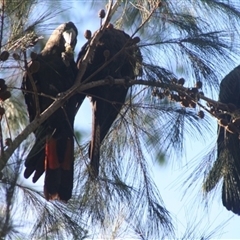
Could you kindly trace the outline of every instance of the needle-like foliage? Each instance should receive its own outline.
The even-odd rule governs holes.
[[[140,239],[160,239],[166,237],[173,237],[174,227],[170,212],[164,207],[164,200],[155,185],[151,172],[152,163],[164,155],[164,161],[181,164],[181,158],[185,152],[187,139],[204,141],[206,135],[213,132],[209,115],[202,116],[199,112],[207,108],[204,102],[204,94],[208,93],[212,97],[214,92],[218,87],[219,77],[232,63],[238,52],[240,9],[234,1],[190,1],[154,0],[127,1],[118,1],[118,9],[112,18],[115,27],[123,28],[128,34],[142,38],[138,44],[143,60],[141,64],[142,74],[136,79],[145,83],[131,86],[125,104],[102,144],[100,162],[100,176],[94,180],[88,176],[88,144],[76,141],[74,190],[72,199],[66,204],[59,202],[47,202],[43,197],[42,189],[27,182],[22,176],[24,158],[29,150],[29,140],[18,143],[18,148],[8,161],[0,164],[2,171],[0,185],[1,196],[0,237],[8,239],[26,238],[37,239],[83,239],[88,236],[95,238],[108,233],[112,225],[111,239],[133,234]],[[4,78],[12,97],[0,103],[5,110],[1,118],[1,157],[4,157],[4,151],[11,147],[11,143],[26,124],[26,112],[20,90],[21,81],[31,50],[38,51],[42,48],[39,42],[50,19],[54,17],[57,23],[64,22],[59,15],[46,13],[35,15],[34,10],[42,4],[37,1],[22,0],[16,1],[4,1],[0,2],[0,53],[5,52],[10,54],[10,58],[0,61],[0,78]],[[195,84],[201,80],[203,86],[194,94]],[[92,1],[95,13],[100,8],[99,1]],[[76,20],[79,32],[84,32],[82,25]],[[173,82],[173,78],[180,81],[181,77],[185,79],[184,83]],[[205,174],[205,169],[198,169],[197,175]],[[192,229],[186,233],[186,238],[192,236]],[[47,31],[56,28],[54,24],[46,29]],[[129,84],[133,80],[126,80],[125,84]],[[208,238],[201,235],[202,239]],[[9,142],[5,143],[6,138]]]

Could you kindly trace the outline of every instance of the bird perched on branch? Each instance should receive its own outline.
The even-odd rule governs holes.
[[[76,111],[77,100],[74,96],[66,102],[43,123],[38,127],[34,133],[36,138],[35,143],[28,155],[25,162],[26,168],[24,174],[25,178],[29,178],[34,172],[33,179],[35,183],[45,171],[45,176],[44,193],[47,200],[58,199],[67,201],[71,198],[73,185],[73,169],[74,151],[73,124]],[[27,71],[23,79],[22,86],[23,92],[29,115],[30,122],[36,118],[53,103],[54,99],[61,93],[69,89],[74,83],[77,72],[77,68],[73,58],[73,53],[77,40],[78,30],[72,22],[68,22],[61,25],[55,29],[40,54],[31,54],[32,60],[28,66]]]
[[[82,82],[96,72],[100,67],[105,66],[88,80],[88,82],[114,78],[129,78],[133,79],[141,72],[139,67],[142,59],[139,49],[136,44],[140,39],[137,37],[133,39],[123,31],[115,29],[110,25],[104,32],[96,46],[87,66],[86,71],[82,79]],[[98,176],[99,172],[100,147],[102,142],[112,125],[125,102],[125,100],[128,90],[128,86],[118,85],[110,85],[95,87],[86,91],[85,94],[91,96],[92,108],[92,135],[89,150],[89,154],[91,170],[91,175],[95,177]],[[86,43],[82,48],[78,56],[77,63],[79,68],[81,68],[81,61],[85,54],[90,44]]]
[[[222,196],[222,202],[225,207],[236,214],[240,215],[240,140],[238,132],[232,133],[226,130],[226,127],[222,126],[219,126],[218,131],[217,148],[218,146],[217,154],[217,158],[212,168],[209,173],[203,186],[205,191],[208,192],[212,190],[217,184],[223,177]],[[234,69],[227,75],[223,79],[220,85],[219,102],[223,103],[230,106],[232,105],[236,107],[238,112],[240,108],[240,65]],[[232,115],[227,114],[223,114],[221,119],[224,119],[224,122],[230,123],[230,127],[232,125],[232,121],[234,122]],[[240,128],[238,126],[236,129]]]

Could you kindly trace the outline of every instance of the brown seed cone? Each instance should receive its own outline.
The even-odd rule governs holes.
[[[157,7],[161,7],[163,5],[161,0],[157,3]]]
[[[175,78],[172,78],[171,81],[174,85],[175,84],[179,81]]]
[[[181,100],[186,98],[186,95],[183,93],[179,93],[179,96]]]
[[[164,98],[165,96],[162,92],[159,92],[158,91],[157,96],[160,100]]]
[[[11,97],[11,93],[8,91],[3,91],[5,92],[0,92],[0,99],[1,101],[5,101],[7,99]]]
[[[196,94],[198,93],[198,88],[192,88],[189,90],[191,92],[189,93]]]
[[[225,119],[219,119],[218,122],[219,125],[223,127],[226,127],[227,126],[229,122]]]
[[[180,102],[180,96],[177,94],[173,94],[173,100],[177,102]]]
[[[192,99],[197,99],[197,95],[193,93],[191,93],[190,96]]]
[[[12,142],[11,138],[6,138],[5,141],[5,146],[9,146],[13,143]]]
[[[233,134],[240,132],[239,131],[238,127],[236,127],[233,123],[229,123],[225,128],[227,131]]]
[[[158,95],[159,91],[158,89],[153,89],[152,92],[152,96],[156,97]]]
[[[186,99],[184,99],[180,102],[183,107],[189,107],[189,101]]]
[[[169,96],[170,94],[170,92],[167,88],[165,91],[164,89],[164,94],[165,96]]]
[[[0,107],[0,116],[3,116],[5,112],[5,109],[2,107]]]
[[[34,60],[37,58],[37,53],[36,53],[32,51],[30,54],[31,59]]]
[[[206,107],[210,107],[210,108],[214,106],[210,103],[208,101],[206,105],[208,106]]]
[[[17,61],[20,60],[20,55],[16,53],[13,53],[12,56],[14,59],[15,60]]]
[[[91,39],[92,34],[90,30],[86,30],[84,34],[84,37],[89,40],[90,39]]]
[[[178,81],[179,86],[180,85],[184,85],[185,81],[185,79],[184,78],[180,78]]]
[[[38,71],[40,67],[40,62],[36,61],[32,61],[31,65],[29,67],[29,72],[32,74],[38,72]]]
[[[191,101],[189,105],[191,108],[196,108],[196,103],[192,101]]]
[[[9,58],[9,54],[10,55],[8,51],[3,51],[0,55],[0,61],[5,61]]]
[[[203,119],[205,115],[203,111],[201,109],[198,113],[199,118]]]
[[[153,90],[151,94],[153,97],[156,97],[157,95]]]
[[[104,18],[106,14],[104,9],[101,9],[98,14],[99,18],[103,19]]]
[[[236,126],[240,127],[240,118],[236,118],[232,120],[232,123]]]
[[[132,39],[132,44],[136,44],[140,42],[140,37],[137,36]]]
[[[106,28],[111,29],[115,28],[114,27],[113,24],[109,23]]]
[[[195,85],[195,87],[199,89],[200,88],[202,88],[202,82],[201,81],[197,81]]]

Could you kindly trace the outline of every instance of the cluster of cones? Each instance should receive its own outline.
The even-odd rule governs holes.
[[[204,95],[203,91],[199,91],[202,87],[202,83],[201,81],[197,81],[195,85],[195,87],[187,88],[183,88],[182,91],[178,91],[167,89],[162,90],[158,88],[154,88],[152,92],[152,96],[157,97],[160,99],[167,97],[170,101],[179,102],[183,107],[196,108],[197,104],[199,100],[199,95]],[[172,84],[177,85],[183,87],[185,81],[184,77],[179,79],[173,78],[171,81]],[[204,113],[201,109],[198,113],[199,118],[204,118]]]
[[[10,91],[7,90],[7,86],[4,79],[0,79],[0,101],[2,101],[2,102],[11,97],[11,95]],[[10,55],[8,51],[2,51],[0,55],[0,61],[5,61],[9,58],[9,54]],[[4,113],[5,113],[5,109],[2,107],[0,107],[0,117],[1,119]]]
[[[217,116],[219,126],[223,127],[227,131],[233,134],[239,134],[240,137],[240,113],[236,106],[234,104],[230,103],[227,104],[219,103],[215,105],[211,104],[209,104],[210,110],[210,112],[216,116]]]
[[[4,102],[7,99],[11,97],[11,95],[10,91],[7,90],[7,86],[5,82],[5,80],[0,78],[0,102]],[[3,51],[2,53],[1,51],[0,57],[0,61],[5,61],[9,58],[9,54],[10,55],[8,51]],[[4,116],[5,110],[1,105],[0,107],[0,119],[1,121],[3,114]]]

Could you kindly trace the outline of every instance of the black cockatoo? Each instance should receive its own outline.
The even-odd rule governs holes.
[[[105,63],[113,58],[111,62],[91,78],[88,82],[106,79],[107,78],[129,78],[133,79],[141,72],[140,69],[141,55],[139,49],[136,45],[139,39],[137,37],[133,39],[123,31],[112,28],[111,25],[104,32],[96,46],[95,50],[88,63],[86,71],[81,81],[83,81],[97,70]],[[128,91],[128,87],[121,85],[113,85],[109,84],[109,85],[97,87],[90,89],[84,93],[91,97],[93,113],[92,130],[92,135],[89,150],[89,154],[91,170],[91,175],[95,177],[98,176],[99,170],[100,148],[102,142],[120,111],[124,103]],[[81,68],[81,60],[88,48],[88,42],[82,48],[78,56],[77,63],[79,68]],[[118,53],[117,57],[113,57]]]
[[[206,192],[210,192],[223,177],[222,196],[222,202],[225,207],[236,214],[240,215],[240,141],[239,134],[235,133],[235,134],[228,132],[225,127],[220,126],[218,127],[217,152],[217,158],[214,164],[207,177],[203,187]],[[234,69],[227,75],[223,79],[220,85],[219,102],[230,105],[232,106],[230,110],[236,108],[232,114],[234,115],[224,114],[220,117],[226,120],[226,122],[231,122],[236,114],[240,109],[240,65]]]
[[[55,112],[42,124],[38,127],[34,133],[36,138],[35,143],[28,155],[25,162],[25,170],[24,175],[26,179],[33,173],[33,182],[36,182],[45,171],[44,193],[47,200],[56,199],[67,201],[71,198],[73,185],[73,172],[74,150],[73,125],[77,104],[76,97],[72,97],[60,108]],[[77,72],[77,68],[73,58],[73,51],[76,46],[78,30],[72,22],[68,22],[60,25],[52,34],[40,54],[32,54],[32,60],[28,67],[28,74],[26,73],[23,79],[22,86],[23,92],[29,115],[30,122],[34,120],[37,114],[46,110],[53,101],[51,97],[56,98],[58,94],[68,90],[74,83]]]

